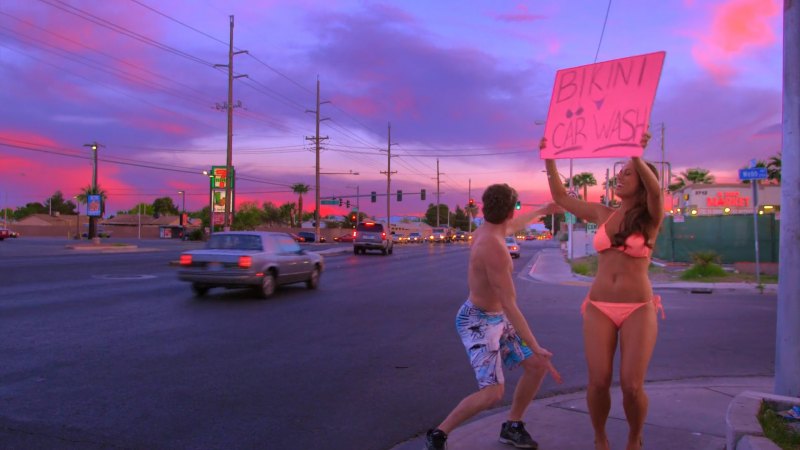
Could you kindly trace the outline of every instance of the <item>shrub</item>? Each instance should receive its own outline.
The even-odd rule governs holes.
[[[762,401],[762,403],[757,418],[762,427],[765,436],[771,440],[782,449],[789,450],[800,448],[800,433],[788,427],[785,421],[775,413],[775,405],[771,402]]]
[[[698,252],[690,253],[690,257],[694,262],[695,266],[705,266],[713,264],[718,265],[720,264],[721,260],[720,256],[716,252],[712,251],[702,251]]]
[[[204,237],[204,233],[202,229],[195,229],[193,230],[187,234],[187,239],[191,241],[196,241],[203,240],[205,236]]]

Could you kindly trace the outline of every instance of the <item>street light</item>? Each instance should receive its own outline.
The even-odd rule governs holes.
[[[184,227],[183,219],[184,221],[185,207],[185,191],[183,190],[179,190],[178,193],[182,195],[182,206],[180,220],[180,225]]]
[[[214,226],[213,196],[213,181],[214,175],[209,171],[203,169],[202,174],[209,178],[209,238],[213,234]]]
[[[80,231],[80,204],[78,199],[78,195],[72,196],[74,197],[72,198],[76,200],[77,205],[76,212],[77,210],[76,223],[76,240],[80,240],[81,236]]]

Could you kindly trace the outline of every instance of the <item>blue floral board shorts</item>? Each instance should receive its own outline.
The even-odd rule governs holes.
[[[456,317],[456,328],[463,342],[478,382],[479,389],[492,385],[505,384],[501,364],[511,370],[533,354],[532,350],[521,340],[503,312],[486,312],[474,306],[468,299],[459,310]]]

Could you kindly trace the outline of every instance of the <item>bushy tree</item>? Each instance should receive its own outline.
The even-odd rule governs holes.
[[[256,202],[244,202],[239,207],[234,218],[232,229],[237,230],[253,230],[264,223],[264,211],[258,206]]]
[[[173,202],[173,199],[170,197],[162,197],[154,200],[152,205],[153,211],[153,215],[179,215],[179,211],[177,207]]]
[[[49,211],[52,211],[53,214],[57,213],[62,214],[68,214],[72,215],[76,214],[77,204],[71,201],[65,201],[61,190],[57,191],[47,199],[45,201],[43,206]]]
[[[444,204],[435,205],[431,203],[428,207],[423,220],[427,224],[433,226],[437,226],[437,210],[438,212],[438,224],[440,225],[448,223],[448,215],[450,214],[449,207]]]

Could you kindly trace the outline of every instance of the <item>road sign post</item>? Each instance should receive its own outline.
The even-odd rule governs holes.
[[[767,179],[768,177],[767,169],[764,167],[753,167],[745,169],[739,169],[739,178],[743,181],[750,181],[752,188],[753,210],[754,223],[755,261],[756,280],[758,286],[761,286],[760,275],[760,263],[758,221],[758,196],[757,181],[763,179]]]

